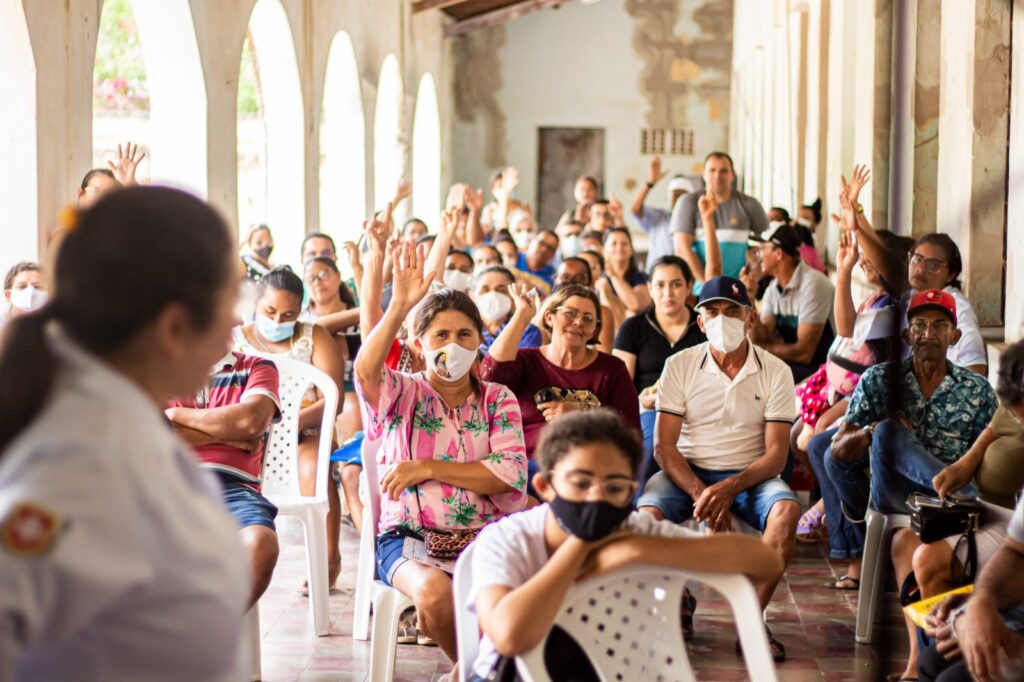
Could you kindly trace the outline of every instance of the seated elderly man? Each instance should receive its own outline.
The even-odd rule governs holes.
[[[792,553],[801,505],[789,487],[779,478],[789,454],[789,431],[796,416],[793,377],[785,362],[748,342],[747,336],[757,319],[744,286],[738,279],[723,276],[706,281],[698,302],[698,324],[709,340],[669,357],[658,385],[654,454],[663,471],[652,476],[637,504],[639,510],[679,524],[692,517],[707,524],[715,532],[730,530],[734,514],[762,532],[763,542],[779,551],[787,565]],[[778,579],[756,585],[762,606],[768,605]],[[785,648],[768,633],[774,660],[785,661]],[[689,617],[683,627],[691,637],[692,621]]]
[[[907,496],[914,491],[934,495],[932,480],[943,468],[961,458],[990,422],[997,406],[994,390],[983,376],[947,361],[946,350],[961,337],[956,325],[956,301],[950,293],[932,289],[914,294],[907,312],[909,327],[902,333],[913,354],[908,360],[873,366],[864,373],[851,399],[845,418],[824,457],[825,468],[838,493],[841,510],[825,510],[828,517],[842,513],[855,520],[863,518],[869,505],[880,511],[908,513]],[[870,485],[862,472],[870,464]],[[974,496],[974,486],[967,486],[963,492]]]
[[[934,637],[934,643],[921,654],[918,671],[921,682],[967,682],[971,680],[1019,680],[1024,672],[1024,582],[1021,578],[1024,573],[1024,498],[1017,504],[1005,538],[1000,548],[978,576],[973,594],[965,601],[962,595],[955,596],[940,604],[930,617],[933,628],[927,632]]]
[[[249,604],[254,605],[269,585],[279,552],[275,523],[277,508],[259,493],[266,437],[271,423],[280,418],[279,375],[273,363],[265,359],[229,352],[213,369],[208,386],[199,395],[173,400],[165,411],[175,430],[195,451],[203,467],[217,474],[223,487],[223,500],[241,529],[241,538],[249,553],[252,581]]]

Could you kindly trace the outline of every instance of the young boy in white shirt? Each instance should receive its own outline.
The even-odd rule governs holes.
[[[533,483],[544,504],[510,516],[486,527],[475,542],[471,567],[473,584],[468,601],[478,616],[483,636],[476,660],[464,662],[472,667],[468,680],[485,680],[501,656],[511,657],[529,651],[543,640],[551,628],[569,588],[583,578],[605,574],[636,562],[712,572],[741,572],[754,581],[777,578],[783,571],[782,556],[755,538],[729,534],[702,536],[633,510],[637,471],[643,454],[639,436],[608,409],[566,414],[545,428],[536,452],[541,468]]]

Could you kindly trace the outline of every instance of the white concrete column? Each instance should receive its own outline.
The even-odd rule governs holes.
[[[837,211],[836,203],[840,187],[840,176],[849,172],[854,162],[854,126],[859,109],[855,110],[854,95],[858,74],[856,59],[856,10],[857,0],[833,0],[830,4],[828,22],[828,86],[826,168],[826,195],[823,199],[823,215]],[[828,219],[823,219],[823,228],[827,229],[826,245],[830,258],[835,254],[838,236],[835,228]]]
[[[937,225],[939,230],[950,234],[960,248],[964,265],[963,282],[982,325],[1001,323],[1002,287],[1002,270],[999,266],[1005,227],[1005,180],[1007,157],[1011,12],[1009,3],[980,0],[943,0],[941,30],[942,35],[937,208]]]
[[[913,193],[912,236],[917,237],[936,230],[936,202],[939,137],[940,53],[941,0],[916,0],[915,33],[915,63],[913,87]]]
[[[855,93],[853,117],[854,139],[854,163],[867,163],[871,169],[871,179],[860,195],[860,201],[873,225],[878,229],[889,228],[888,211],[888,174],[890,145],[891,49],[891,23],[892,13],[891,0],[868,0],[851,3],[856,14],[855,73],[851,85]],[[850,169],[846,168],[843,172],[848,174]]]
[[[1005,336],[1008,343],[1024,338],[1024,80],[1017,78],[1010,86],[1010,110],[1008,186],[1010,190],[1007,199],[1007,236],[1005,308]],[[1019,48],[1024,44],[1024,0],[1014,0],[1012,26],[1012,39],[1017,48],[1013,50],[1011,70],[1015,74],[1024,74],[1024,49]]]
[[[804,153],[801,204],[810,204],[820,197],[825,204],[825,191],[829,88],[829,0],[812,0],[806,5],[807,23],[807,54],[805,98],[801,108],[805,111],[806,121],[804,128]],[[827,217],[818,230],[825,230],[828,223]]]

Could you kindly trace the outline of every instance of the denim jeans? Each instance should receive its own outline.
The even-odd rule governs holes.
[[[862,555],[864,541],[864,525],[851,523],[842,513],[840,506],[840,498],[836,483],[832,480],[832,473],[825,463],[831,455],[831,441],[838,429],[834,428],[812,437],[807,449],[811,466],[817,479],[825,509],[830,550],[830,558],[840,560],[856,559]],[[859,475],[866,485],[867,480],[862,471],[853,471],[850,475],[854,477]]]
[[[642,441],[644,454],[638,475],[639,486],[637,496],[641,493],[649,479],[656,473],[661,471],[661,467],[653,457],[653,443],[657,412],[653,410],[640,412],[640,418],[643,437]]]

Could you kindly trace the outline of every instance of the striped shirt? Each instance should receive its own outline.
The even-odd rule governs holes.
[[[278,394],[279,376],[276,366],[267,359],[230,352],[216,367],[208,386],[195,396],[189,398],[172,400],[169,406],[197,409],[218,408],[237,404],[251,397],[260,395],[270,398],[278,408],[273,421],[279,421],[281,412]],[[266,439],[266,434],[259,448],[254,452],[222,444],[197,445],[195,451],[203,467],[236,479],[259,490]]]

